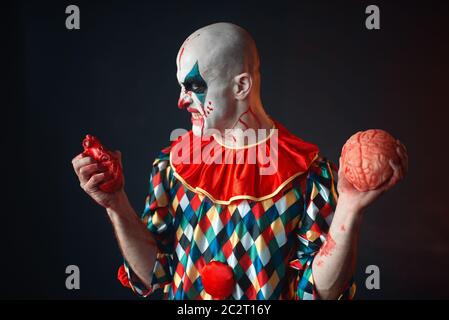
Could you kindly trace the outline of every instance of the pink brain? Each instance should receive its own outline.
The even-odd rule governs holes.
[[[369,130],[358,132],[349,138],[343,147],[342,152],[342,167],[346,178],[357,190],[362,191],[372,190],[377,188],[392,176],[393,172],[388,160],[399,161],[399,157],[397,154],[396,149],[399,144],[397,140],[384,130],[376,129]]]

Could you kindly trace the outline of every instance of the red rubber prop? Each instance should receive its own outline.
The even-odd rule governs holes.
[[[201,276],[202,283],[205,291],[213,297],[213,299],[219,300],[223,300],[228,298],[232,293],[235,287],[235,283],[233,271],[230,266],[221,262],[217,261],[213,261],[209,263],[202,269]]]
[[[119,160],[111,151],[107,150],[95,136],[90,135],[86,135],[86,136],[82,143],[84,150],[83,154],[86,156],[90,156],[103,165],[107,168],[107,173],[111,178],[107,181],[99,185],[100,190],[108,193],[112,193],[118,190],[122,187],[123,183],[122,167],[121,166]]]
[[[357,190],[362,191],[372,190],[376,189],[389,179],[393,175],[393,170],[389,163],[390,159],[397,163],[402,163],[396,150],[398,146],[405,151],[405,148],[400,141],[396,139],[387,132],[379,129],[371,129],[366,131],[361,131],[356,133],[350,137],[343,147],[341,156],[343,171],[346,178]]]

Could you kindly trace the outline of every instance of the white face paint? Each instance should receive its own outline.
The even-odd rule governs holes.
[[[207,131],[213,129],[222,132],[232,127],[236,120],[236,102],[233,96],[232,87],[232,81],[225,78],[219,75],[212,78],[209,76],[210,66],[207,65],[206,53],[201,51],[198,41],[191,41],[199,37],[199,34],[194,34],[185,41],[178,54],[177,61],[177,78],[181,87],[181,91],[178,106],[181,109],[185,109],[191,113],[192,129],[193,133],[197,136],[208,135]]]

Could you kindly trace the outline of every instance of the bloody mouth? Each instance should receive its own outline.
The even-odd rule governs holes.
[[[192,112],[191,115],[191,121],[193,125],[201,126],[203,122],[203,118],[199,112]]]

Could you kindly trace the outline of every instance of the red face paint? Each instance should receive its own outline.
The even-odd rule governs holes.
[[[179,69],[181,65],[181,59],[185,49],[185,46],[189,40],[196,38],[201,34],[199,33],[197,34],[193,37],[192,38],[188,37],[184,42],[181,49],[179,56],[178,63]]]
[[[204,119],[202,117],[195,119],[192,115],[191,120],[192,124],[194,125],[203,127]]]
[[[213,110],[214,109],[211,104],[213,102],[209,101],[207,106],[206,107],[206,115],[209,115]]]
[[[204,116],[206,116],[206,112],[203,105],[201,103],[200,107],[202,110]]]
[[[189,106],[191,102],[183,97],[178,100],[178,107],[179,109],[183,109]]]
[[[180,67],[181,63],[181,59],[184,52],[184,47],[182,47],[180,53],[178,61],[178,64]]]

